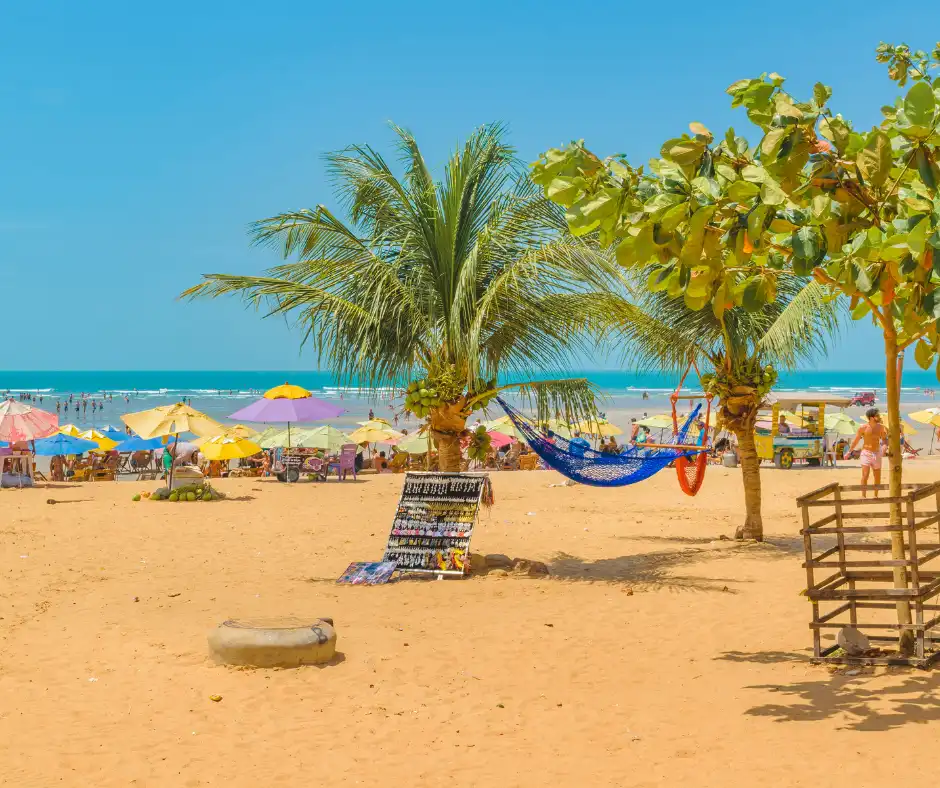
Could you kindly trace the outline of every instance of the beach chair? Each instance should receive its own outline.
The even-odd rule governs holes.
[[[535,470],[538,468],[539,458],[537,454],[531,453],[523,455],[519,456],[518,464],[519,470]]]
[[[355,480],[357,478],[356,473],[355,462],[357,450],[357,444],[346,444],[341,447],[340,456],[334,461],[329,462],[328,466],[328,470],[336,469],[337,478],[341,481],[346,479],[347,474],[351,471]]]
[[[407,469],[409,456],[406,452],[399,452],[394,454],[389,463],[388,468],[393,473],[402,473]]]

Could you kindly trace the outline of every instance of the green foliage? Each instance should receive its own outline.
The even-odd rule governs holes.
[[[206,275],[203,282],[183,293],[188,297],[237,294],[253,305],[265,304],[269,315],[292,315],[321,360],[343,381],[377,387],[425,380],[429,396],[416,398],[411,386],[409,408],[425,413],[432,403],[463,402],[471,409],[495,394],[496,377],[564,367],[570,349],[578,345],[594,309],[591,290],[616,274],[616,269],[566,231],[564,212],[543,197],[524,172],[499,125],[479,128],[449,160],[440,179],[434,180],[411,133],[396,127],[398,155],[405,171],[399,176],[376,150],[368,146],[354,146],[326,157],[339,202],[349,217],[345,222],[325,206],[289,212],[258,222],[253,230],[256,243],[273,246],[293,261],[271,268],[265,276]],[[612,215],[618,207],[598,196],[578,207],[592,221]],[[550,189],[554,198],[563,201],[569,186],[562,179]],[[559,402],[588,402],[586,395],[571,401],[566,388],[556,388]],[[583,381],[569,381],[585,395],[592,394]]]
[[[468,458],[480,461],[484,461],[488,455],[491,447],[491,437],[487,432],[485,427],[481,426],[471,433],[470,441],[467,450]]]
[[[834,295],[848,296],[853,319],[871,318],[903,348],[918,342],[918,363],[929,367],[937,360],[940,270],[934,265],[934,251],[940,248],[940,130],[940,83],[932,83],[928,76],[940,63],[940,44],[930,54],[883,43],[876,57],[889,65],[889,76],[907,91],[884,109],[881,125],[864,133],[829,108],[832,90],[818,82],[810,98],[800,101],[783,90],[784,78],[776,74],[741,80],[728,87],[733,106],[743,108],[761,136],[753,148],[731,128],[720,141],[700,123],[689,124],[690,133],[666,142],[647,170],[632,167],[622,156],[602,160],[579,143],[546,152],[532,167],[534,181],[545,188],[559,177],[569,178],[564,205],[573,231],[597,229],[600,242],[616,246],[616,259],[625,268],[643,270],[648,291],[679,300],[691,311],[711,310],[720,322],[731,309],[754,313],[771,306],[786,279],[812,276]],[[618,209],[593,224],[586,221],[587,211],[602,196]]]

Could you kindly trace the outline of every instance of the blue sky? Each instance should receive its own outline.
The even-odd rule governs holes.
[[[777,70],[797,95],[806,95],[818,79],[834,87],[832,106],[861,126],[875,125],[895,92],[872,53],[880,39],[929,48],[940,23],[940,7],[923,6],[913,15],[867,13],[861,3],[818,28],[753,3],[700,4],[515,2],[412,3],[299,3],[163,2],[158,4],[47,2],[7,3],[0,13],[0,91],[4,121],[0,144],[0,314],[29,321],[28,334],[8,333],[0,366],[9,369],[310,369],[314,364],[281,319],[263,321],[234,300],[185,303],[174,298],[204,272],[256,272],[277,261],[271,251],[248,247],[245,227],[254,219],[331,200],[320,154],[357,141],[387,147],[389,119],[414,130],[429,161],[436,166],[469,130],[486,121],[506,121],[521,155],[531,161],[544,149],[581,137],[598,153],[624,152],[638,164],[657,152],[663,139],[682,133],[694,119],[717,131],[745,119],[730,110],[724,87],[737,79]],[[880,368],[880,338],[868,326],[852,326],[823,368]]]

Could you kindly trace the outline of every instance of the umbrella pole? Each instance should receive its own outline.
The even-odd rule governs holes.
[[[170,466],[168,477],[168,488],[172,493],[172,487],[173,473],[175,464],[176,456],[176,449],[178,445],[179,433],[176,432],[173,447],[172,456],[172,460]]]

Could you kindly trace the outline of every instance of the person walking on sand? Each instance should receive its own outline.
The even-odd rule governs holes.
[[[860,427],[844,457],[847,461],[856,447],[861,442],[863,446],[860,457],[862,471],[861,472],[862,498],[867,497],[867,489],[869,473],[873,472],[874,483],[875,487],[874,496],[878,497],[877,487],[880,483],[884,441],[887,439],[887,430],[881,422],[879,410],[875,408],[871,408],[865,413],[868,423]]]

